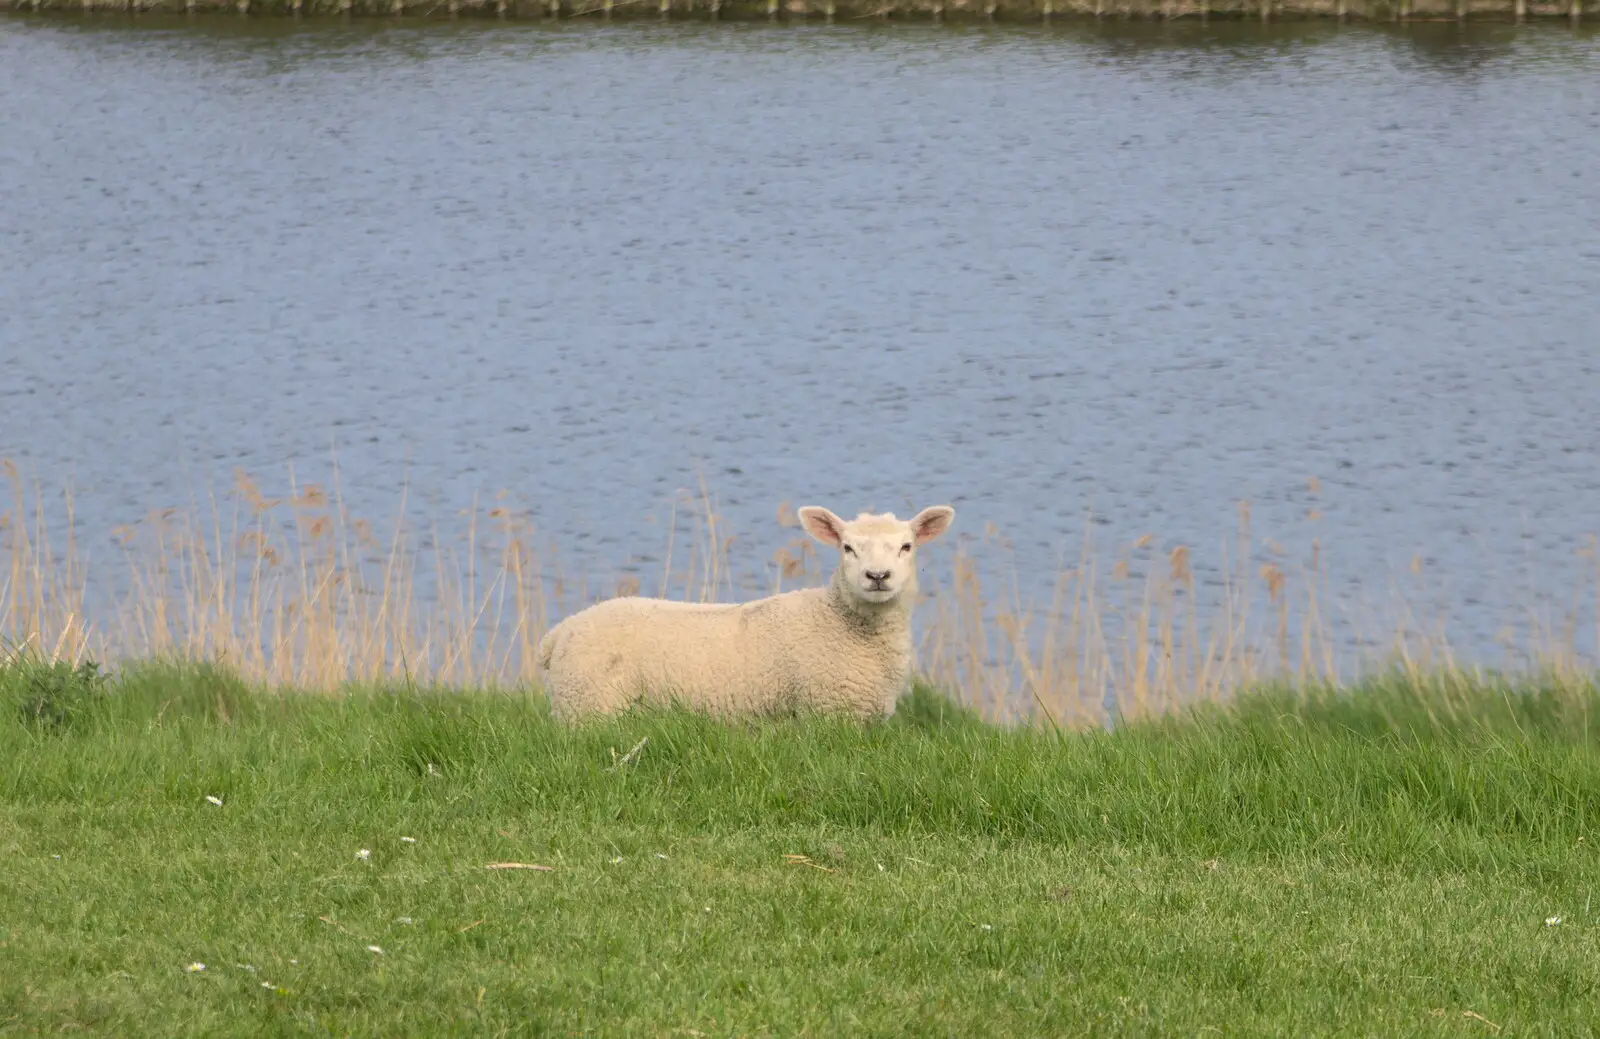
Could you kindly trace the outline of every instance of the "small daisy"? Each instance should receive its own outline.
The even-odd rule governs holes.
[[[1548,917],[1545,921],[1546,926],[1556,926],[1562,923],[1562,918],[1558,915]]]
[[[361,860],[365,861],[370,859],[370,849],[363,848],[356,851],[356,857]]]
[[[365,948],[370,952],[377,955],[383,955],[384,953],[383,949],[377,945],[369,945]]]
[[[219,807],[223,805],[222,799],[214,795],[206,795],[205,800],[211,804]]]
[[[206,970],[206,966],[204,963],[196,961],[187,965],[186,971],[192,973],[200,972]]]
[[[412,844],[417,843],[416,838],[407,836],[400,837],[401,842]]]

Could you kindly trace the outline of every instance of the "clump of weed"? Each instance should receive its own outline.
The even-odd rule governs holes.
[[[74,665],[66,661],[49,661],[23,654],[0,666],[0,696],[16,705],[22,720],[26,723],[52,729],[66,728],[88,715],[105,695],[108,679],[96,661],[86,660]]]

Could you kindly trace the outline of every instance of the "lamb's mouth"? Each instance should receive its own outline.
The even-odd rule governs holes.
[[[876,581],[868,583],[862,590],[863,597],[888,599],[895,594],[895,590],[885,583]]]

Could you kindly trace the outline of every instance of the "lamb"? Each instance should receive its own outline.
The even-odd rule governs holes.
[[[824,507],[807,506],[796,513],[805,532],[840,552],[840,561],[828,586],[788,592],[741,604],[693,604],[654,598],[622,597],[592,605],[559,623],[540,640],[538,656],[555,715],[566,720],[618,713],[636,702],[674,703],[715,714],[756,714],[790,710],[846,713],[864,720],[892,715],[898,697],[909,688],[912,667],[911,614],[917,587],[916,549],[947,531],[955,512],[948,506],[930,506],[909,520],[864,513],[848,523]]]

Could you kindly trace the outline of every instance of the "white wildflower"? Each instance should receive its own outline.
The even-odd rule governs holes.
[[[405,925],[412,925],[414,922],[412,918],[408,916],[401,916],[396,918],[396,922]]]
[[[1558,915],[1548,917],[1545,921],[1546,926],[1556,926],[1562,923],[1562,918]]]
[[[191,973],[200,972],[206,970],[206,966],[204,963],[196,961],[187,965],[186,971]]]
[[[623,856],[619,855],[609,860],[613,864],[620,864],[624,860]]]
[[[661,853],[656,853],[656,858],[664,860],[669,857],[665,854]]]
[[[369,859],[371,854],[370,849],[363,848],[356,851],[356,857],[361,860],[365,861]]]
[[[206,795],[205,800],[211,804],[219,807],[223,805],[222,799],[214,795]]]
[[[409,836],[401,836],[400,841],[404,843],[414,844],[417,843],[416,838]]]
[[[379,945],[369,945],[365,948],[370,952],[377,955],[383,955],[384,951]]]

